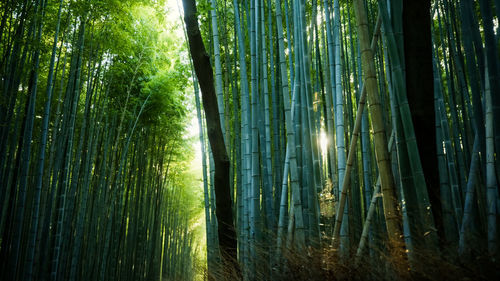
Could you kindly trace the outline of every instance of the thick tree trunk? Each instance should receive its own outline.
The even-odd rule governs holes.
[[[432,48],[430,18],[430,0],[423,1],[404,1],[403,8],[403,25],[404,41],[405,69],[407,96],[411,112],[419,152],[424,173],[435,222],[441,237],[442,235],[441,203],[439,195],[440,189],[436,144],[435,123],[434,92],[432,58]]]
[[[221,255],[226,266],[231,265],[237,270],[237,243],[233,221],[233,217],[231,205],[229,177],[229,160],[225,146],[220,122],[217,102],[214,85],[214,78],[209,56],[207,55],[200,32],[197,20],[197,13],[195,0],[183,0],[184,12],[184,17],[189,43],[190,51],[192,58],[196,75],[199,82],[202,94],[202,99],[207,121],[207,131],[215,165],[215,173],[214,180],[216,203],[216,213],[218,224],[219,244]]]

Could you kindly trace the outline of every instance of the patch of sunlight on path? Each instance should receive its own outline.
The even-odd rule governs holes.
[[[203,187],[202,164],[202,156],[199,138],[198,118],[193,114],[191,121],[186,131],[186,137],[193,139],[192,145],[192,149],[194,153],[194,157],[191,162],[189,173],[194,177],[196,185],[192,189],[196,189],[196,193],[202,194],[201,200],[203,200]],[[196,272],[195,276],[195,280],[204,280],[204,273],[206,270],[206,246],[205,215],[203,210],[190,227],[195,233],[196,245],[196,256],[193,257],[193,262],[195,262],[195,268]],[[169,0],[174,1],[176,0]]]

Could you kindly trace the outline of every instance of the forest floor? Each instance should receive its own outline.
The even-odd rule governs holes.
[[[383,253],[373,253],[358,260],[351,258],[340,260],[337,253],[330,248],[326,247],[323,249],[315,252],[309,249],[307,256],[292,254],[288,255],[289,265],[282,276],[274,280],[392,280],[456,280],[500,280],[500,264],[493,262],[486,256],[477,256],[475,260],[461,261],[454,259],[444,259],[431,254],[425,254],[415,255],[410,266],[408,260],[398,259]]]

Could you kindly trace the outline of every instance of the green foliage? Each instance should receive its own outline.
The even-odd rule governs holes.
[[[192,141],[184,137],[193,102],[185,93],[190,87],[188,57],[179,24],[173,20],[166,1],[121,1],[113,0],[39,1],[3,1],[0,5],[0,126],[0,255],[2,278],[12,280],[153,280],[161,276],[173,279],[192,279],[196,242],[194,225],[201,212],[201,192],[193,174],[189,170],[192,159]]]

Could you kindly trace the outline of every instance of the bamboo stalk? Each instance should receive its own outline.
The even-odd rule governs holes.
[[[362,86],[359,101],[354,127],[350,142],[348,158],[347,157],[346,171],[344,175],[342,187],[336,215],[332,244],[334,248],[338,247],[339,238],[340,234],[340,229],[342,222],[347,197],[350,187],[350,175],[353,165],[353,161],[356,154],[357,142],[359,135],[360,130],[363,111],[366,103],[367,91],[365,86],[366,82]],[[379,15],[377,21],[370,48],[371,50],[375,50],[375,46],[380,34],[381,19]]]

